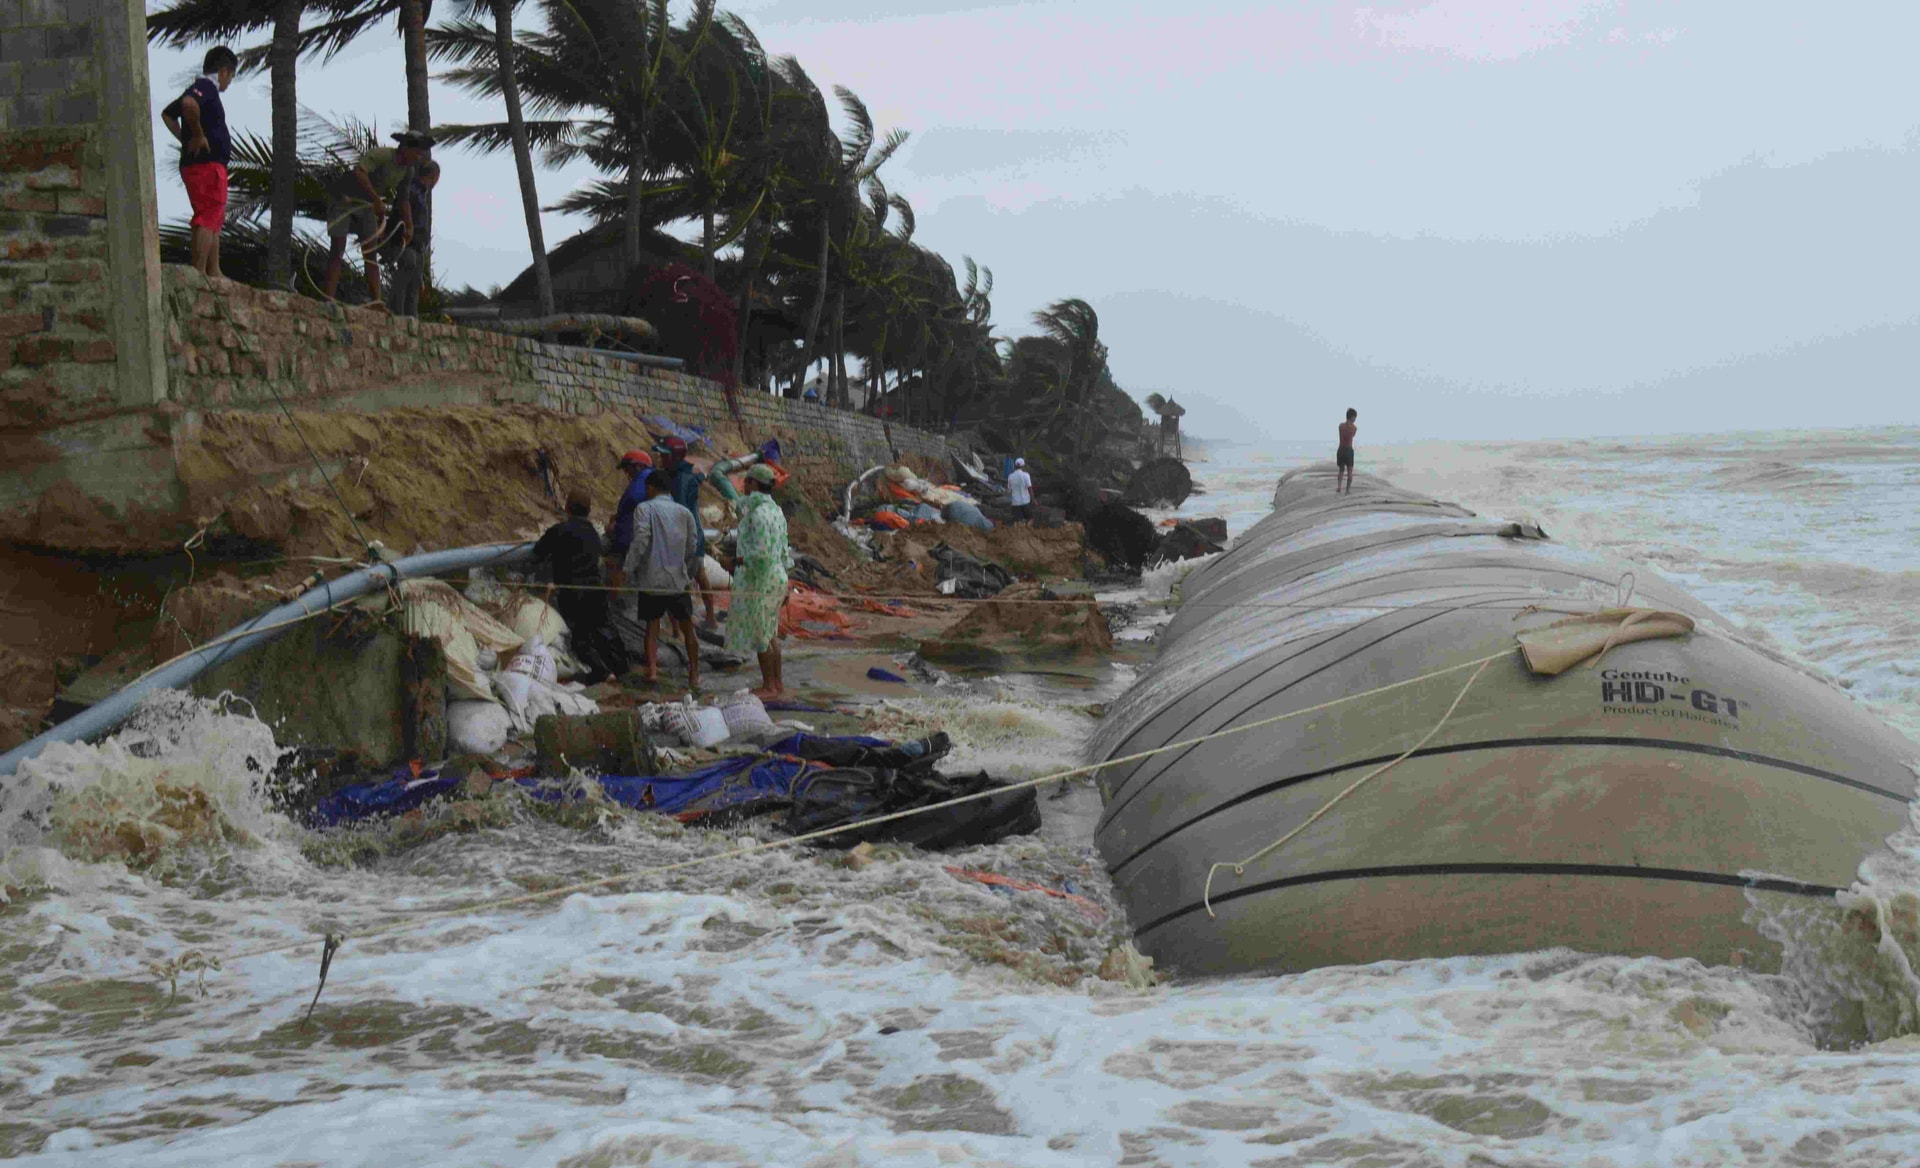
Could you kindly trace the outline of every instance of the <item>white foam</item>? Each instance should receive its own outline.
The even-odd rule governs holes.
[[[1066,897],[988,888],[945,869],[992,870],[1113,907],[1081,827],[947,857],[891,854],[858,870],[833,857],[765,853],[537,907],[482,910],[387,940],[350,941],[336,959],[310,1031],[299,1024],[316,987],[317,950],[230,962],[172,1004],[145,964],[196,949],[213,956],[413,911],[511,895],[717,851],[733,840],[628,813],[573,828],[528,813],[352,869],[307,863],[303,835],[261,802],[249,760],[269,758],[272,736],[238,713],[197,710],[150,746],[85,747],[51,756],[23,790],[48,811],[93,789],[121,808],[159,774],[207,793],[224,833],[177,866],[62,860],[75,873],[0,910],[8,1121],[0,1147],[26,1164],[393,1163],[984,1165],[1307,1163],[1604,1165],[1758,1163],[1902,1164],[1912,1160],[1915,1038],[1914,950],[1902,938],[1920,881],[1920,831],[1864,865],[1852,917],[1787,913],[1757,897],[1755,916],[1790,942],[1786,975],[1560,953],[1397,963],[1132,991],[1079,977],[1122,933]],[[1651,562],[1756,634],[1828,670],[1880,708],[1912,708],[1916,687],[1901,573],[1920,571],[1905,496],[1920,469],[1920,436],[1888,433],[1362,451],[1362,465],[1488,514],[1530,513],[1556,535]],[[885,714],[903,728],[951,728],[961,765],[1023,775],[1071,764],[1096,722],[1085,709],[1125,683],[1119,672],[1091,690],[961,686]],[[1282,462],[1223,447],[1183,514],[1263,514]],[[25,849],[63,860],[8,794],[8,871]],[[1817,469],[1820,490],[1795,494],[1793,474],[1720,472],[1745,460]],[[1152,573],[1138,599],[1163,596],[1182,567]],[[1086,808],[1042,798],[1056,824],[1074,824]]]

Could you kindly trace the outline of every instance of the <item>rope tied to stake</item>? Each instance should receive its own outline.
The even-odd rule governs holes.
[[[324,936],[318,982],[314,996],[302,1022],[303,1028],[311,1023],[311,1018],[327,979],[333,957],[343,943],[343,939],[339,934],[329,933]]]

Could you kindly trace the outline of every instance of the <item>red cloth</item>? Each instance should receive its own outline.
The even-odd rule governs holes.
[[[204,229],[217,235],[222,231],[228,200],[228,172],[225,164],[210,162],[193,164],[181,168],[180,173],[187,190],[193,211],[191,222],[193,226]]]

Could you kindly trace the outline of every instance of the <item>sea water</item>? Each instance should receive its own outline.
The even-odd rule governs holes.
[[[950,856],[765,853],[530,904],[455,913],[340,949],[315,1006],[319,948],[246,958],[248,950],[717,853],[771,834],[695,832],[616,809],[478,805],[340,838],[310,835],[270,810],[258,783],[276,748],[242,705],[161,702],[115,743],[57,750],[11,784],[0,808],[0,1062],[0,1152],[29,1164],[1106,1165],[1904,1165],[1920,1162],[1920,1000],[1900,946],[1814,944],[1818,924],[1770,919],[1791,956],[1782,975],[1561,951],[1411,962],[1137,988],[1096,976],[1126,933],[1087,837],[1092,795],[1084,785],[1045,791],[1042,835]],[[1913,612],[1920,589],[1920,431],[1879,430],[1593,442],[1362,447],[1359,468],[1491,515],[1540,521],[1552,537],[1621,553],[1680,582],[1751,634],[1827,673],[1909,736],[1920,734],[1920,663]],[[1052,690],[1042,678],[958,682],[875,711],[875,730],[905,734],[942,726],[959,742],[956,764],[1024,778],[1075,765],[1104,699],[1131,679],[1120,667],[1097,689]],[[1195,471],[1205,489],[1179,515],[1221,514],[1237,532],[1264,515],[1278,474],[1327,454],[1310,447],[1213,445]],[[1920,886],[1909,838],[1864,861],[1856,901],[1892,921]],[[949,871],[996,872],[1068,895],[992,888]],[[1179,566],[1150,573],[1148,593],[1177,589]]]

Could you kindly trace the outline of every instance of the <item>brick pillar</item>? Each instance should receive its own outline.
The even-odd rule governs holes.
[[[155,168],[144,7],[138,0],[67,0],[74,8],[96,3],[102,11],[97,23],[101,42],[94,59],[106,66],[100,115],[108,167],[107,184],[110,280],[117,317],[115,324],[120,401],[127,406],[160,404],[168,398]]]
[[[140,0],[0,0],[0,428],[38,428],[161,403],[167,396],[144,18]]]

